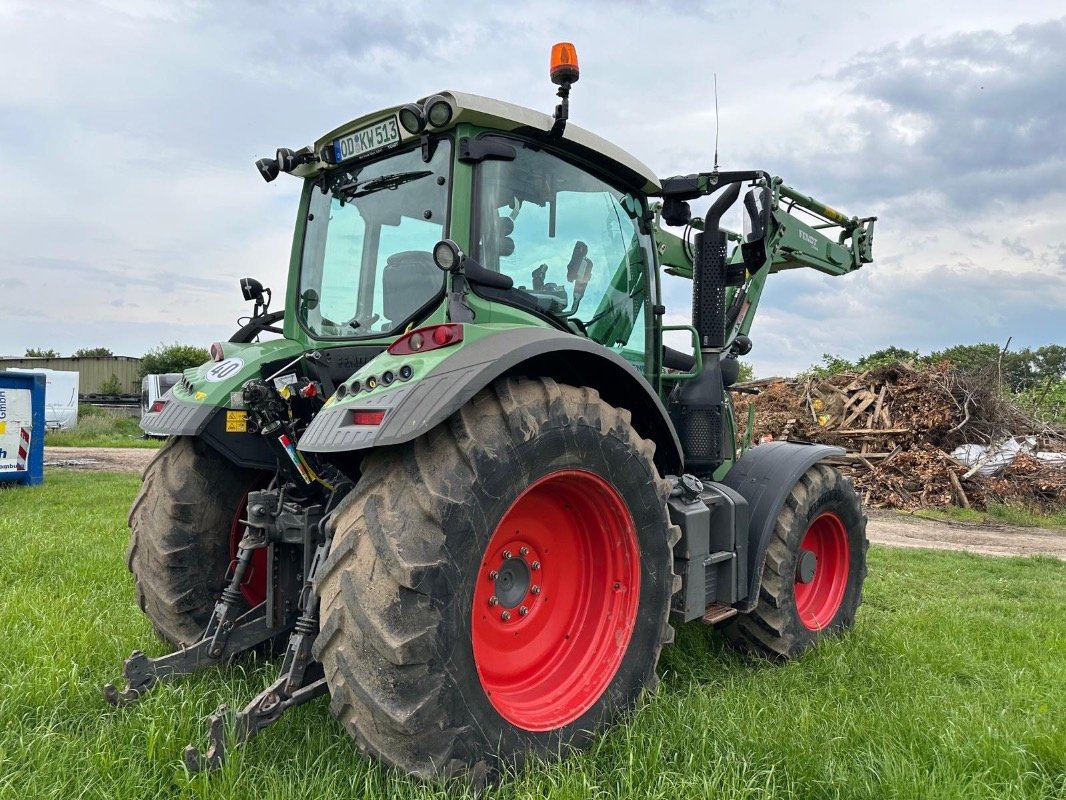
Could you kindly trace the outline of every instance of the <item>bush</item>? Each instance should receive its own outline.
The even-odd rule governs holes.
[[[100,394],[116,396],[123,394],[123,387],[116,374],[112,373],[109,379],[102,383],[99,390]]]

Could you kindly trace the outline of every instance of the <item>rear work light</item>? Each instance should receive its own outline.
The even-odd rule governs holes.
[[[452,323],[447,323],[417,329],[406,334],[395,341],[387,349],[388,353],[394,355],[410,355],[430,351],[457,344],[463,341],[463,325]]]
[[[386,412],[383,410],[354,410],[352,413],[352,423],[355,425],[362,425],[375,426],[380,425],[384,418]]]

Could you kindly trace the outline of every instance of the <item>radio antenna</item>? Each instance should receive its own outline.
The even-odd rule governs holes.
[[[717,82],[717,74],[713,72],[714,84],[715,118],[715,136],[714,159],[714,164],[713,171],[717,174],[719,166],[718,159],[719,121]]]

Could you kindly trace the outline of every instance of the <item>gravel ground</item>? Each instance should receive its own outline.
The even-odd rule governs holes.
[[[1066,530],[1015,527],[1005,525],[934,521],[892,511],[870,510],[867,531],[870,542],[894,547],[960,550],[987,555],[1047,555],[1066,560]],[[140,473],[158,451],[153,449],[45,447],[45,467],[55,467]]]

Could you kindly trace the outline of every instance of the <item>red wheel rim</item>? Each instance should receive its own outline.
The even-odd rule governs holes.
[[[813,576],[806,584],[797,576],[795,587],[796,606],[800,620],[809,630],[816,631],[823,629],[831,623],[840,607],[847,585],[850,567],[850,553],[846,528],[838,516],[832,513],[823,513],[811,523],[800,545],[801,559],[804,551],[812,553],[816,561]]]
[[[494,708],[511,724],[529,731],[551,731],[572,722],[590,709],[607,688],[619,668],[635,626],[640,590],[640,557],[633,520],[621,496],[605,479],[584,470],[563,470],[546,475],[527,487],[507,510],[493,534],[481,560],[473,594],[472,627],[473,656],[480,682]]]
[[[241,593],[250,606],[254,607],[265,601],[267,592],[267,547],[254,550],[249,570],[240,586]],[[229,546],[230,564],[236,558],[240,542],[244,534],[244,524],[240,521],[246,517],[248,494],[246,493],[241,500],[231,525],[229,540]]]

